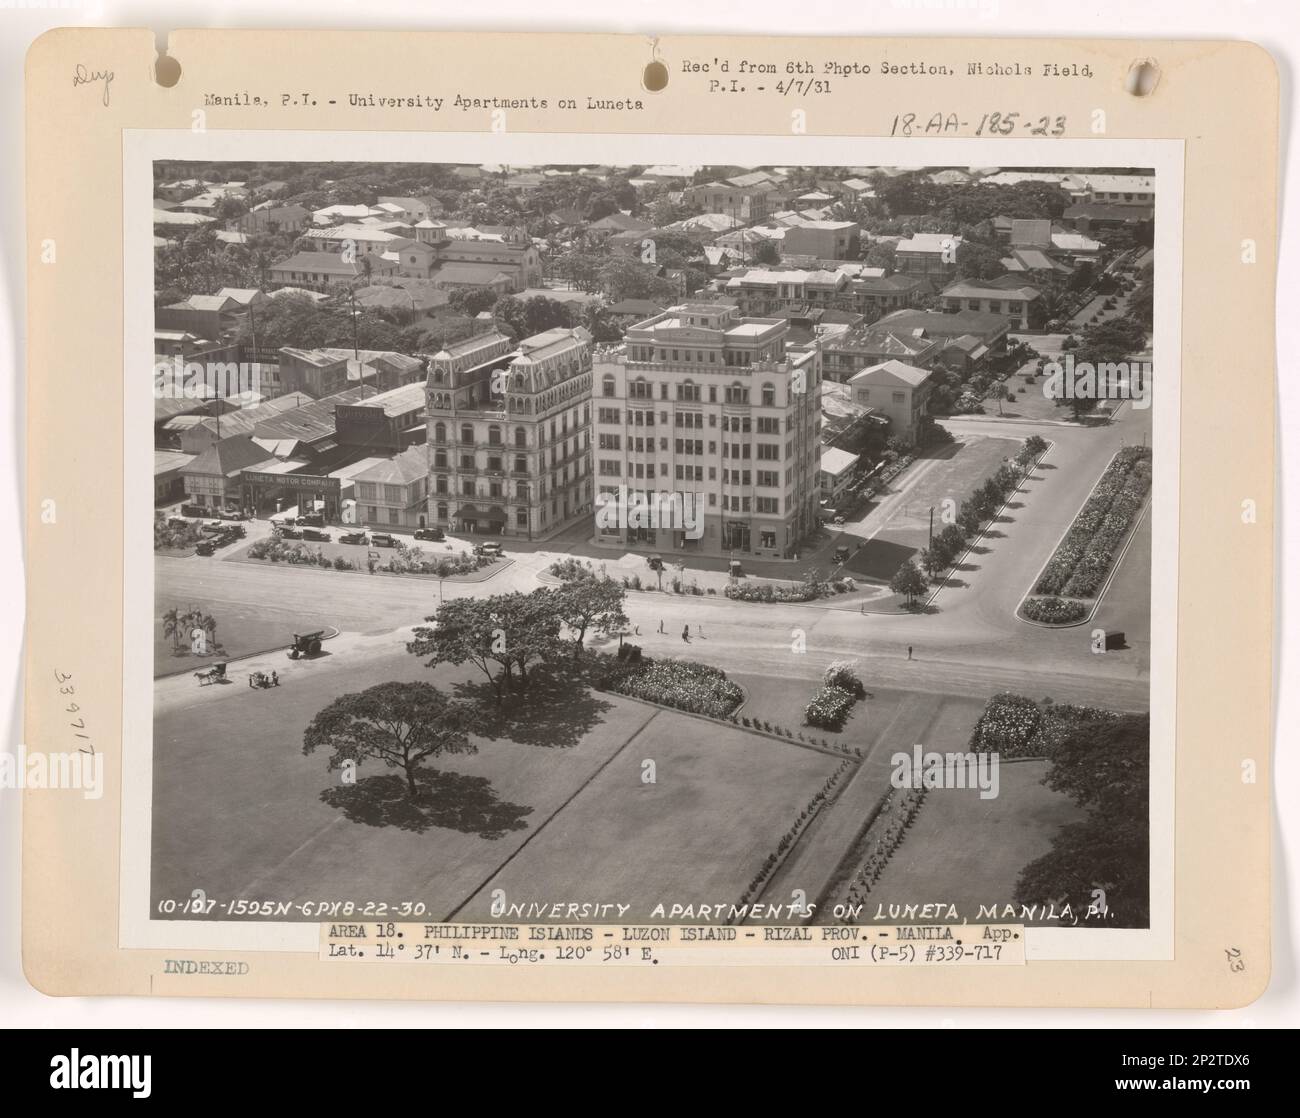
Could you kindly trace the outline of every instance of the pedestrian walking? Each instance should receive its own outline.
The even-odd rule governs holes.
[[[683,641],[689,643],[690,638],[689,631],[689,624],[686,624],[683,629],[682,633],[682,637]]]
[[[279,687],[278,672],[279,671],[273,670],[271,674],[272,686]]]
[[[697,634],[701,639],[703,638],[702,629],[702,624],[697,623]]]
[[[659,623],[659,631],[660,635],[665,633],[664,621],[662,619]]]
[[[913,646],[909,645],[907,651],[907,658],[909,661],[913,659]]]

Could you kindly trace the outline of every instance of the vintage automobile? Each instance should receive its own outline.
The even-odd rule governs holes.
[[[651,570],[662,571],[664,566],[662,556],[658,555],[654,555],[647,558],[647,564]]]
[[[474,554],[490,558],[498,558],[504,556],[504,551],[501,544],[494,542],[485,542],[474,545]]]
[[[841,564],[847,561],[850,555],[850,548],[846,545],[840,545],[835,548],[833,554],[832,561],[837,564]]]
[[[276,528],[276,534],[279,538],[286,539],[301,539],[303,535],[302,531],[285,525],[278,525]]]
[[[343,544],[362,545],[367,545],[368,541],[367,534],[363,531],[362,532],[346,533],[340,536],[339,542]]]
[[[321,652],[322,640],[325,631],[321,630],[302,634],[294,634],[292,643],[288,652],[288,657],[293,660],[298,659],[303,656],[315,656]]]
[[[414,533],[414,538],[418,540],[429,541],[442,541],[446,538],[443,530],[435,527],[417,529]]]
[[[198,543],[196,547],[196,553],[200,556],[209,557],[215,554],[217,546],[211,539],[207,539]]]
[[[375,547],[397,547],[401,546],[399,540],[394,536],[388,533],[371,532],[371,545]]]
[[[318,513],[311,513],[297,517],[296,523],[298,527],[309,526],[319,528],[324,527],[324,518],[322,514]]]
[[[320,542],[329,542],[331,539],[331,534],[327,532],[311,527],[302,529],[302,536],[304,540],[308,540]]]

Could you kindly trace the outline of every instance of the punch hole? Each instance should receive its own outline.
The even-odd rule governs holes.
[[[646,65],[643,72],[642,83],[645,89],[650,92],[659,92],[666,88],[669,78],[668,67],[661,61],[655,60]]]
[[[157,84],[165,88],[171,88],[175,86],[181,77],[181,67],[178,61],[164,53],[159,53],[154,64],[154,77]]]
[[[1133,62],[1125,79],[1124,88],[1127,93],[1140,97],[1145,97],[1153,93],[1160,76],[1159,65],[1152,59],[1141,59]]]

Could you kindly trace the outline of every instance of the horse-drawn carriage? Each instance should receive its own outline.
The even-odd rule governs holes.
[[[199,681],[200,686],[205,686],[210,684],[224,681],[226,677],[226,662],[218,662],[206,669],[193,673]]]

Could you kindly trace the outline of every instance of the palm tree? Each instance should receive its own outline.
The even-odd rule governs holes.
[[[173,641],[174,651],[179,651],[179,637],[181,630],[181,619],[177,609],[173,607],[163,614],[162,619],[164,638],[171,637]]]

